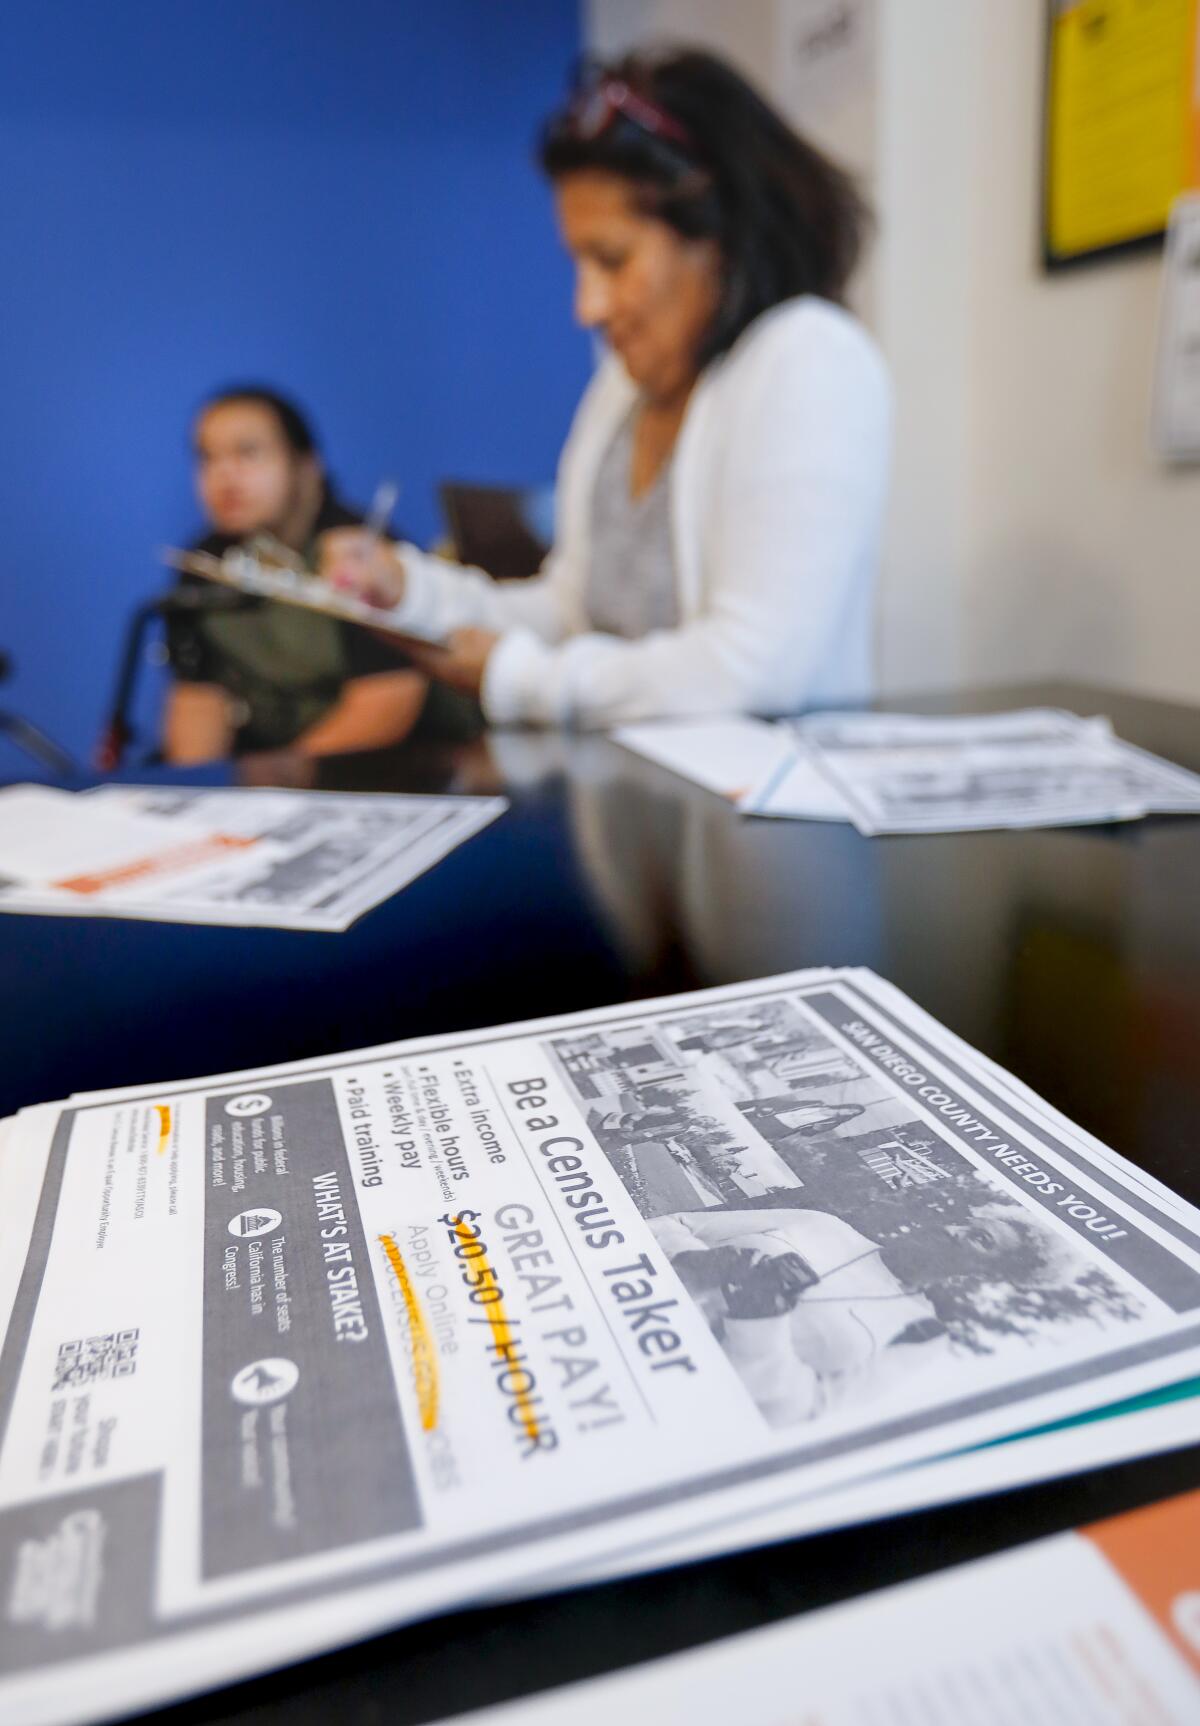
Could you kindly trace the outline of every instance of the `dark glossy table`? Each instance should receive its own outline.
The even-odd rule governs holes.
[[[0,1112],[90,1087],[182,1078],[425,1033],[445,1032],[826,964],[868,964],[1083,1125],[1200,1203],[1200,820],[1172,817],[1106,827],[864,840],[849,826],[744,819],[722,801],[598,737],[511,736],[455,749],[427,745],[308,766],[286,756],[245,762],[237,772],[260,783],[309,782],[328,789],[505,791],[512,808],[492,827],[343,935],[0,917],[0,984],[7,1051]],[[637,1580],[436,1620],[169,1711],[171,1721],[414,1723],[664,1653],[1200,1484],[1200,1418],[1196,1446],[1170,1456]],[[1044,703],[1109,714],[1122,736],[1200,771],[1200,711],[1077,686],[1054,684],[903,703],[914,710],[983,710]]]

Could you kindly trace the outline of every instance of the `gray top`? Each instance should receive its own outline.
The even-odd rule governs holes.
[[[673,454],[663,465],[650,488],[635,499],[630,493],[634,425],[640,404],[636,404],[619,427],[597,470],[591,505],[591,554],[584,595],[586,612],[593,630],[635,640],[656,629],[676,628],[679,618],[670,521],[670,476]]]

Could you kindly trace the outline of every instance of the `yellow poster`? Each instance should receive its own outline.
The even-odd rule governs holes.
[[[1183,190],[1200,184],[1200,5],[1197,0],[1052,0],[1046,143],[1046,249],[1049,262],[1061,262],[1162,234],[1173,199]]]

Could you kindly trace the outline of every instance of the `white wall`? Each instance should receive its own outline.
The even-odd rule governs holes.
[[[877,96],[878,110],[874,194],[878,215],[876,329],[891,368],[896,401],[892,497],[879,601],[878,668],[883,691],[953,687],[963,680],[965,648],[960,582],[970,557],[972,486],[972,389],[975,355],[967,282],[967,232],[977,193],[977,171],[970,148],[975,92],[962,70],[974,64],[976,36],[973,0],[880,0]]]
[[[1042,43],[1041,0],[1007,0],[1003,8],[969,0],[981,20],[979,48],[983,73],[973,141],[981,188],[971,228],[969,285],[972,337],[972,496],[969,553],[961,575],[965,674],[977,682],[1026,670],[1056,672],[1185,700],[1200,697],[1200,467],[1170,471],[1151,454],[1148,430],[1161,267],[1160,254],[1138,254],[1047,278],[1035,264]],[[950,8],[963,0],[918,0],[920,5]]]
[[[728,57],[748,76],[763,84],[771,80],[776,0],[583,0],[584,40],[592,50],[604,57],[613,57],[640,43],[682,43],[705,46]]]
[[[880,220],[874,262],[855,299],[885,347],[897,388],[897,432],[893,498],[879,608],[880,684],[892,693],[1058,674],[1190,700],[1200,693],[1200,468],[1168,473],[1149,452],[1148,418],[1161,265],[1157,255],[1123,259],[1048,278],[1037,260],[1044,0],[877,0],[873,51],[857,90],[823,111],[790,115],[867,176]],[[733,57],[787,109],[788,91],[782,56],[787,31],[820,0],[586,0],[585,32],[602,53],[662,37],[701,41]]]

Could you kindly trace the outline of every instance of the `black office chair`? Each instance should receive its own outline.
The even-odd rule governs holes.
[[[0,735],[6,738],[40,765],[59,777],[74,777],[81,771],[80,766],[69,753],[32,722],[10,710],[0,709]],[[0,651],[0,682],[6,681],[12,671],[12,661],[7,653]]]
[[[100,771],[111,772],[120,766],[127,751],[137,737],[131,718],[139,673],[149,654],[149,630],[156,620],[166,620],[173,615],[246,609],[259,603],[254,597],[205,583],[194,588],[179,587],[143,603],[134,609],[127,627],[119,665],[115,692],[108,716],[93,753],[93,765]],[[156,745],[142,757],[141,765],[154,765],[162,760],[161,754]]]
[[[500,579],[521,579],[538,573],[548,549],[533,523],[531,504],[536,493],[530,489],[494,487],[445,480],[437,488],[454,555],[459,561],[477,567]]]

